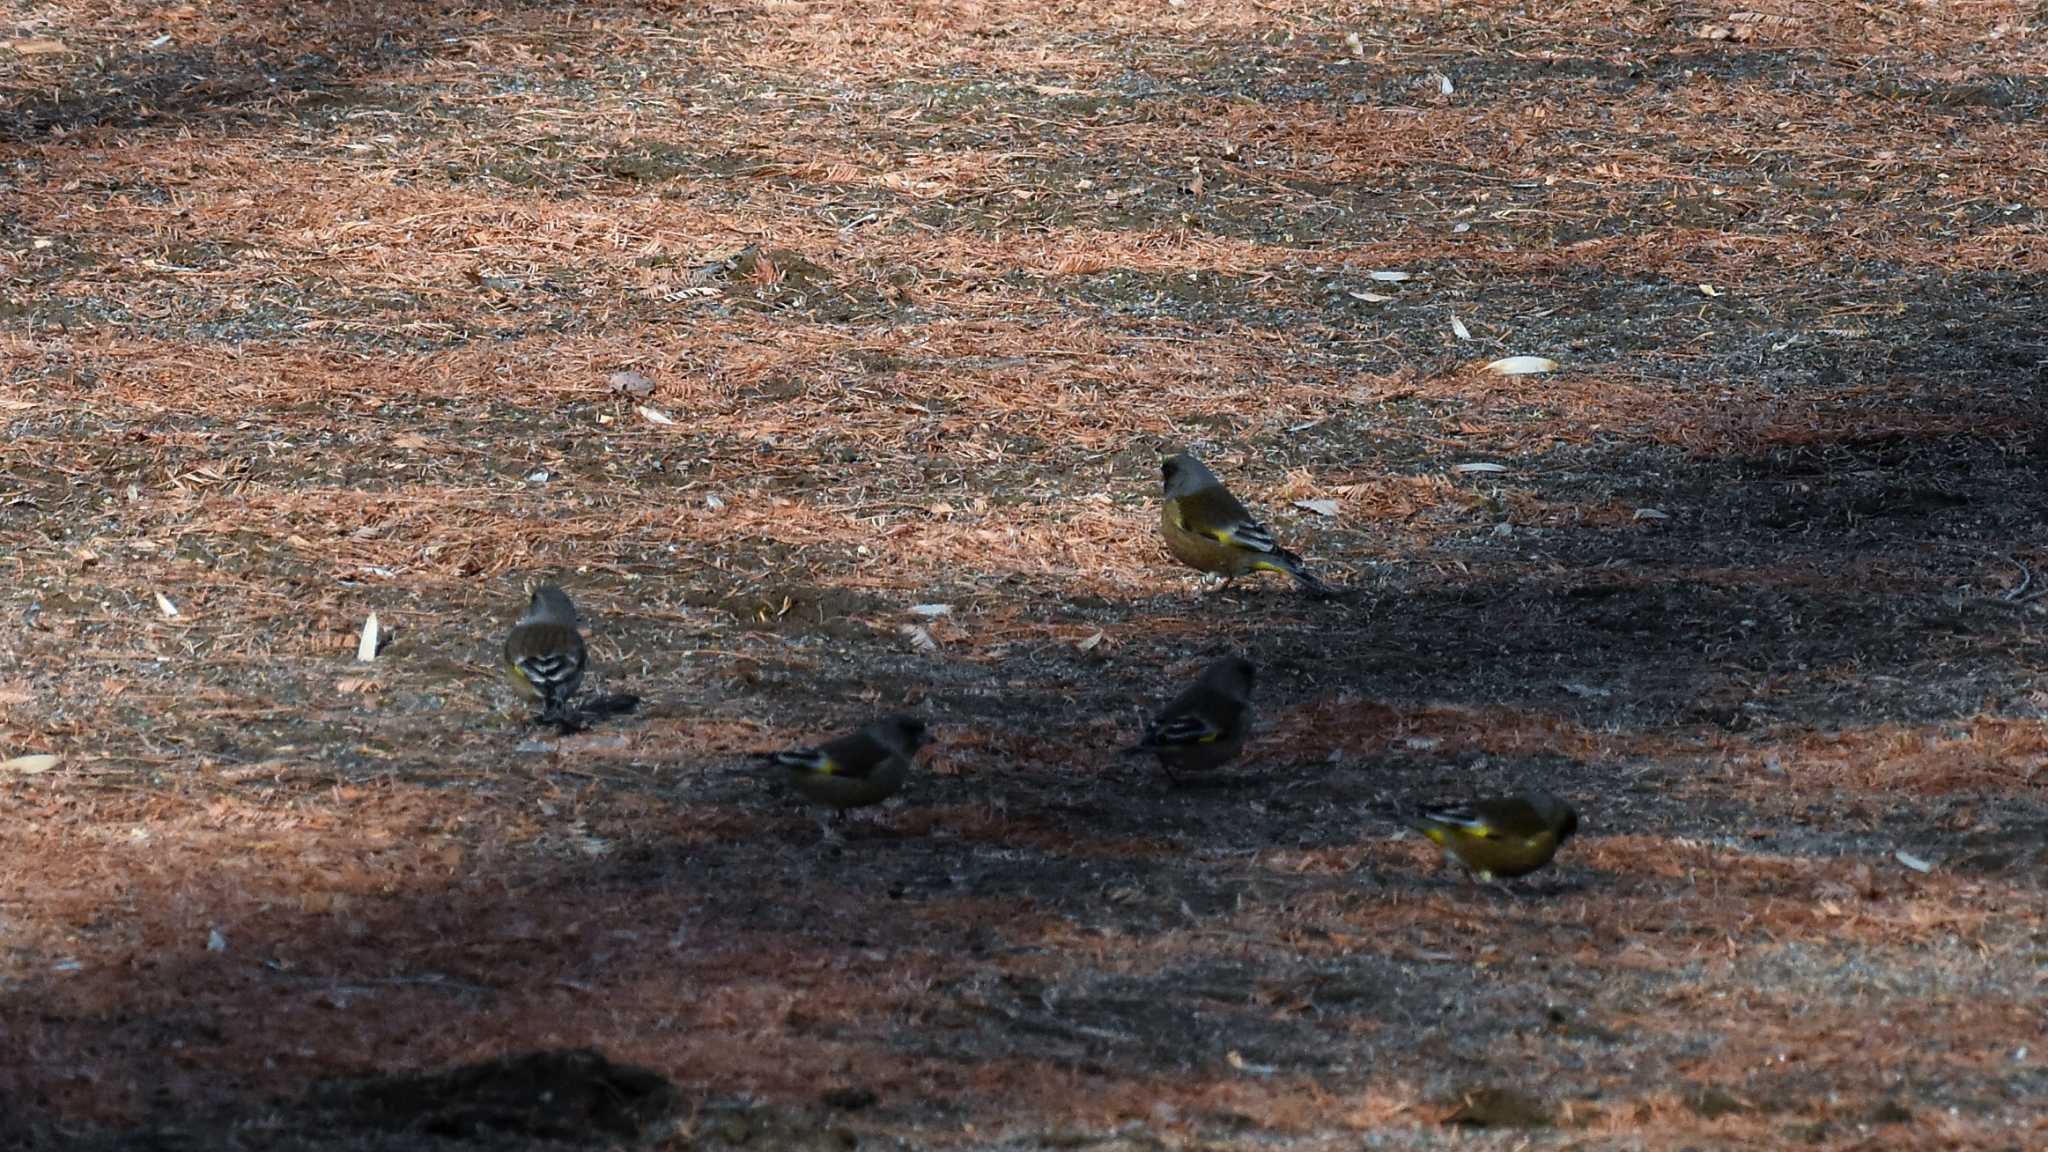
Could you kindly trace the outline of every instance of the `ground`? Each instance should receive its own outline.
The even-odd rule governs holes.
[[[2044,661],[2048,12],[2032,2],[1299,4],[1288,0],[697,0],[619,4],[11,1],[0,34],[0,1126],[33,1147],[517,1148],[554,1140],[701,1148],[2040,1148],[2048,1138],[2048,727]],[[1346,595],[1325,605],[1258,578],[1211,596],[1165,557],[1154,532],[1159,451],[1193,447]],[[931,719],[937,741],[905,796],[825,839],[814,815],[746,759],[908,705]],[[602,690],[644,696],[643,709],[567,737],[531,727],[492,666],[529,581],[554,574],[582,603]],[[1573,801],[1583,824],[1552,870],[1506,888],[1468,883],[1400,824],[1411,805],[1541,785]],[[1238,649],[1261,666],[1259,735],[1223,786],[1179,789],[1115,749],[1207,659]],[[1512,354],[1555,359],[1555,373],[1501,377],[1483,366]],[[382,651],[355,659],[372,612]]]

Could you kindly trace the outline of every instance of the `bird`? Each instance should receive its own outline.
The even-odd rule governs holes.
[[[1332,595],[1330,587],[1308,570],[1300,556],[1277,545],[1269,530],[1253,516],[1208,467],[1190,453],[1184,452],[1162,459],[1163,497],[1160,526],[1169,551],[1181,562],[1204,573],[1222,577],[1225,588],[1239,576],[1258,570],[1291,575],[1302,592],[1320,598]]]
[[[502,661],[508,678],[521,693],[541,706],[541,721],[569,726],[572,722],[567,705],[581,685],[587,666],[586,645],[577,627],[577,610],[568,595],[551,581],[535,587],[528,606],[504,640]]]
[[[1411,823],[1414,828],[1444,850],[1446,857],[1459,863],[1480,881],[1515,878],[1534,872],[1550,862],[1562,844],[1576,832],[1579,818],[1571,806],[1549,793],[1538,791],[1523,795],[1483,800],[1463,805],[1432,806],[1423,809]]]
[[[1255,677],[1254,665],[1245,657],[1232,655],[1208,664],[1195,683],[1158,713],[1147,726],[1139,743],[1122,750],[1125,756],[1152,753],[1170,778],[1210,772],[1230,762],[1241,752],[1251,728],[1251,694]]]
[[[903,786],[918,750],[928,741],[928,726],[921,718],[901,713],[883,717],[856,731],[814,747],[761,754],[760,759],[783,770],[791,787],[806,799],[832,809],[836,818],[849,809],[877,804],[898,792]]]

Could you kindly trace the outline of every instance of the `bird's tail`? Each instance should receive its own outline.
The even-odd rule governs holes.
[[[1335,590],[1307,568],[1306,564],[1299,555],[1284,549],[1276,549],[1274,555],[1281,561],[1285,571],[1295,580],[1300,591],[1305,595],[1318,599],[1328,599],[1335,596]]]

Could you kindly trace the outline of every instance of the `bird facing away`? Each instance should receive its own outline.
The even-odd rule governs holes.
[[[554,583],[543,583],[533,591],[528,607],[507,636],[502,650],[506,676],[523,695],[541,706],[543,722],[568,723],[567,705],[582,683],[587,661],[585,643],[577,628],[577,612],[568,595]]]
[[[1548,793],[1539,791],[1520,796],[1483,800],[1467,805],[1425,808],[1411,825],[1481,881],[1521,877],[1549,863],[1563,843],[1577,831],[1578,815],[1568,804]]]
[[[842,813],[848,809],[876,804],[895,794],[903,786],[916,754],[928,739],[926,722],[910,715],[896,714],[881,719],[857,731],[811,748],[765,754],[761,758],[784,771],[791,786],[808,800]]]
[[[1241,656],[1229,656],[1208,665],[1194,684],[1171,702],[1151,721],[1139,743],[1124,750],[1125,756],[1152,752],[1170,777],[1211,772],[1230,762],[1241,752],[1252,726],[1251,694],[1255,677],[1254,665]]]
[[[1330,596],[1330,588],[1306,569],[1301,557],[1277,545],[1270,532],[1224,486],[1216,475],[1193,455],[1184,452],[1162,460],[1163,500],[1160,526],[1169,551],[1183,563],[1202,572],[1223,577],[1225,588],[1237,577],[1257,570],[1290,575],[1304,593],[1319,597]]]

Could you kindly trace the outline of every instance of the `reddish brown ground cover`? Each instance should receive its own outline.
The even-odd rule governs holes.
[[[6,1133],[34,1146],[362,1147],[648,1140],[665,1147],[2042,1147],[2048,762],[2042,677],[2047,12],[2029,3],[1083,3],[81,3],[11,4],[0,27],[0,1081]],[[1256,580],[1205,601],[1152,537],[1158,448],[1199,449],[1351,598],[1320,607]],[[840,847],[743,759],[909,701],[933,718],[939,745],[902,803],[857,822]],[[555,573],[583,602],[604,687],[646,696],[643,713],[561,740],[527,730],[490,664],[529,577]],[[1580,805],[1583,832],[1544,878],[1508,893],[1463,884],[1396,820],[1409,803],[1541,783]],[[1237,647],[1262,665],[1263,728],[1237,787],[1177,790],[1113,750],[1204,659]],[[1554,357],[1558,374],[1501,379],[1478,366],[1511,353]],[[352,658],[371,611],[392,633],[373,665]]]

